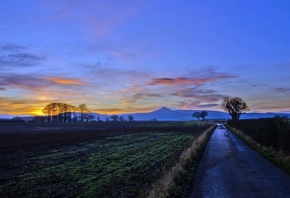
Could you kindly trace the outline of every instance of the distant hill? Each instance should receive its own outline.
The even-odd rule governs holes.
[[[121,115],[127,118],[129,114],[133,116],[135,120],[139,120],[146,121],[150,120],[155,119],[159,121],[181,121],[196,120],[196,118],[192,117],[193,113],[196,112],[200,112],[200,110],[173,110],[166,107],[163,107],[159,109],[151,112],[145,113],[125,114]],[[277,115],[282,116],[286,116],[290,119],[290,114],[280,113],[245,113],[247,114],[242,114],[240,119],[250,119],[267,118],[271,118]],[[207,120],[226,119],[224,120],[231,119],[231,118],[229,114],[224,112],[218,111],[204,110],[208,112],[208,116],[206,118]]]

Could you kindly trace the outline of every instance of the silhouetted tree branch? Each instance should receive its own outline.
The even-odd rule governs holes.
[[[249,111],[249,108],[246,103],[242,99],[238,97],[234,97],[230,98],[231,97],[226,97],[223,99],[222,108],[226,111],[228,111],[231,116],[233,120],[239,120],[241,114],[246,113],[244,112]]]

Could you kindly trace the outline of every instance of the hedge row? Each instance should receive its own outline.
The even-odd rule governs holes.
[[[265,147],[272,148],[276,151],[280,151],[281,150],[286,153],[290,155],[290,124],[288,120],[280,117],[276,117],[274,118],[255,119],[247,120],[229,120],[228,125],[242,131],[246,135],[251,137],[255,141]]]

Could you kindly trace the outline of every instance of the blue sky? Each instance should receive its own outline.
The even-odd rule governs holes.
[[[268,112],[277,111],[290,111],[290,11],[290,1],[284,0],[205,0],[157,1],[101,0],[54,0],[48,1],[26,0],[3,0],[0,4],[0,97],[1,106],[0,114],[12,115],[23,114],[40,115],[42,107],[51,102],[63,102],[75,105],[85,103],[93,112],[113,113],[146,112],[165,106],[175,109],[194,109],[221,110],[220,106],[223,96],[237,96],[244,99],[252,111]]]

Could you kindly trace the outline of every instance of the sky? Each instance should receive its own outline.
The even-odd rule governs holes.
[[[290,112],[290,0],[143,0],[51,0],[47,1],[31,0],[0,0],[0,115],[41,115],[43,107],[52,102],[62,102],[77,106],[84,102],[92,112],[115,114],[153,111],[164,105],[172,109],[206,110],[221,110],[222,97],[240,97],[249,105],[251,112]]]

